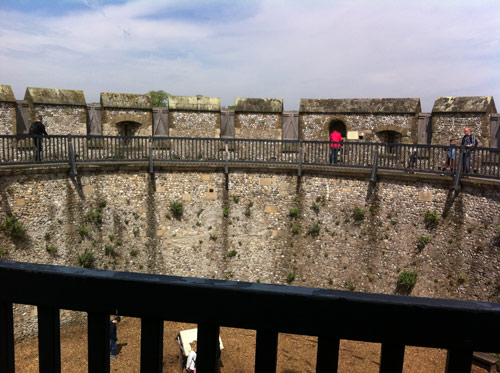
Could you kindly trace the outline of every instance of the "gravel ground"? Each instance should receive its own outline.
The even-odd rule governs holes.
[[[223,364],[222,373],[236,372],[241,373],[254,372],[255,346],[255,331],[229,328],[221,328],[221,336],[224,346],[221,356]],[[279,339],[278,366],[277,372],[284,373],[315,372],[316,349],[317,337],[280,334]],[[118,358],[111,361],[111,372],[140,372],[140,319],[124,318],[118,328]],[[62,371],[70,373],[87,373],[87,344],[86,325],[75,324],[61,328],[61,339]],[[341,340],[338,372],[379,372],[380,344]],[[446,350],[406,347],[404,373],[435,372],[445,372]],[[165,322],[164,333],[164,365],[163,372],[180,372],[179,363],[179,349],[174,339],[179,331],[197,326],[192,324]],[[20,341],[16,345],[16,372],[27,373],[38,373],[37,337]],[[486,372],[474,366],[472,372],[477,373]]]

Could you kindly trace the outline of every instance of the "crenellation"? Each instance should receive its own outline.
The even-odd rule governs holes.
[[[500,133],[495,133],[497,110],[492,96],[459,97],[437,97],[431,113],[422,113],[420,99],[410,98],[300,99],[300,111],[289,121],[290,112],[283,112],[283,100],[276,98],[236,98],[233,110],[221,109],[220,98],[199,96],[169,96],[168,108],[162,108],[161,116],[157,108],[153,108],[150,94],[135,94],[102,92],[99,104],[86,105],[83,91],[28,87],[25,98],[29,104],[29,121],[33,122],[36,115],[44,115],[49,134],[66,134],[85,135],[90,134],[139,136],[164,135],[176,137],[215,138],[219,137],[280,140],[284,137],[312,141],[328,141],[333,127],[339,130],[347,141],[435,144],[440,145],[447,144],[450,136],[460,140],[465,126],[469,126],[478,138],[481,146],[488,147],[500,144]],[[16,100],[9,85],[0,85],[0,134],[16,134],[17,127],[16,110]],[[92,107],[96,114],[88,115],[88,107]],[[419,118],[424,116],[422,120],[419,127]],[[91,116],[95,121],[90,124]]]

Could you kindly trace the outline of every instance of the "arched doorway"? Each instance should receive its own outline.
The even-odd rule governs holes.
[[[121,136],[135,136],[141,124],[136,122],[130,121],[121,121],[123,122],[118,122],[116,126],[117,126],[118,135]]]
[[[335,119],[331,121],[329,125],[329,130],[328,134],[330,135],[334,130],[337,130],[341,135],[343,139],[345,139],[347,135],[347,131],[345,123],[341,120]]]
[[[401,144],[402,134],[396,131],[388,130],[383,130],[385,131],[380,131],[376,133],[377,136],[380,142],[390,144]],[[398,147],[393,146],[389,145],[387,148],[389,153],[391,154],[395,152],[395,151]]]

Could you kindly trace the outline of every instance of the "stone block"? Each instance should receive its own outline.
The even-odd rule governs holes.
[[[214,187],[209,187],[205,195],[205,199],[210,200],[216,200],[217,198],[217,193]]]
[[[164,235],[165,231],[163,230],[157,230],[156,232],[156,236],[158,237],[162,237]]]
[[[20,198],[16,199],[16,206],[25,206],[25,199],[23,198]]]
[[[165,188],[164,186],[157,186],[156,188],[156,192],[159,193],[164,193],[166,189]]]
[[[423,191],[419,191],[418,196],[418,200],[420,201],[427,202],[431,202],[433,198],[432,192],[430,191],[425,190]]]
[[[191,201],[192,199],[192,195],[188,193],[184,193],[182,197],[182,200],[185,201]]]
[[[211,175],[209,174],[203,174],[201,178],[203,182],[204,181],[210,181],[211,179]]]
[[[267,205],[265,208],[265,212],[268,213],[278,213],[278,207],[273,205]]]
[[[94,190],[93,186],[89,185],[87,185],[83,187],[83,192],[85,195],[89,195],[93,193],[94,191]]]
[[[263,186],[271,186],[272,184],[272,178],[260,178],[260,185]]]

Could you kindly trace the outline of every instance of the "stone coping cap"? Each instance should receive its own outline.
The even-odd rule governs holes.
[[[143,109],[152,109],[152,99],[150,94],[137,94],[117,93],[101,92],[100,100],[102,107],[111,108]]]
[[[16,102],[14,94],[10,85],[0,85],[0,102]]]
[[[175,96],[169,95],[168,102],[168,106],[169,110],[178,110],[201,111],[220,111],[221,107],[220,102],[220,98],[214,97],[205,97],[200,95],[196,96]]]
[[[415,114],[421,111],[420,98],[361,98],[359,99],[300,99],[300,112],[313,113],[352,113],[373,114],[377,113],[394,114]]]
[[[27,100],[34,104],[43,104],[62,105],[85,106],[86,104],[84,94],[82,90],[72,90],[60,89],[42,88],[28,87],[25,94],[25,100]]]
[[[235,103],[235,112],[243,112],[266,113],[283,113],[283,99],[273,98],[236,98]]]
[[[432,111],[434,113],[484,113],[491,112],[496,113],[496,107],[492,96],[474,96],[470,97],[438,97],[435,102]]]

